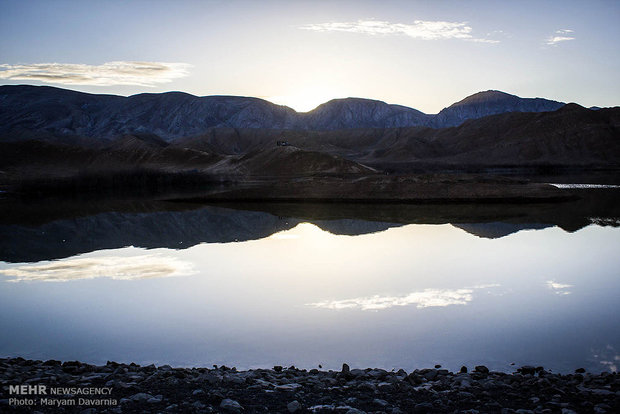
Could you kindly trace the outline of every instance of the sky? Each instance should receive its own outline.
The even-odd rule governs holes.
[[[0,84],[49,85],[87,92],[124,95],[148,92],[182,91],[200,96],[213,95],[255,96],[305,112],[334,98],[363,97],[411,107],[433,114],[475,92],[494,89],[524,97],[541,97],[588,106],[620,106],[620,1],[481,1],[477,0],[393,1],[297,1],[173,0],[128,1],[0,0]]]

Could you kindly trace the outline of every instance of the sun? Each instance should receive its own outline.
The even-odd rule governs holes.
[[[289,106],[298,112],[307,112],[312,110],[321,104],[333,99],[343,97],[345,96],[341,90],[330,88],[330,89],[318,87],[307,87],[294,90],[292,90],[288,93],[283,95],[266,97],[265,99],[276,104]]]

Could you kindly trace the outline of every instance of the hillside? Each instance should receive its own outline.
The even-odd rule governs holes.
[[[476,119],[491,115],[512,112],[541,112],[554,111],[562,107],[565,103],[539,98],[522,98],[499,91],[493,90],[479,92],[451,105],[440,112],[432,120],[429,125],[440,128],[442,127],[457,126],[469,119]]]
[[[523,98],[495,91],[481,92],[454,104],[435,115],[427,115],[415,109],[374,100],[358,98],[337,99],[324,103],[308,113],[297,113],[293,109],[256,98],[232,96],[211,96],[199,97],[179,92],[152,94],[140,94],[127,97],[108,95],[97,95],[44,86],[19,85],[15,86],[0,86],[0,141],[21,141],[31,139],[42,139],[66,143],[84,143],[89,138],[99,141],[129,134],[154,134],[167,141],[184,137],[203,135],[213,128],[299,130],[334,130],[364,128],[393,128],[419,126],[438,128],[457,125],[468,119],[475,119],[488,115],[515,111],[534,112],[555,110],[564,104],[539,98],[533,99]]]
[[[616,167],[620,165],[620,107],[594,111],[571,103],[554,112],[501,114],[468,121],[457,127],[435,129],[422,127],[375,129],[355,129],[331,131],[290,131],[227,129],[210,130],[208,134],[171,142],[174,146],[203,150],[209,150],[225,154],[243,154],[272,147],[276,140],[285,139],[297,148],[336,155],[368,165],[381,166],[408,166],[412,168],[453,168],[475,166],[491,167],[496,166],[573,166],[577,167],[594,166]]]

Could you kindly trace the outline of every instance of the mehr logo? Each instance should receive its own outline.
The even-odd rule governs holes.
[[[47,385],[9,385],[9,394],[30,395],[47,395]]]

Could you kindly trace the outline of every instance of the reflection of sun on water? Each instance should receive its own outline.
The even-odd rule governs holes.
[[[323,230],[319,227],[310,223],[301,223],[291,229],[275,233],[268,237],[268,239],[281,240],[293,240],[302,239],[306,243],[311,243],[315,241],[324,240],[331,237],[335,237],[335,236]]]

